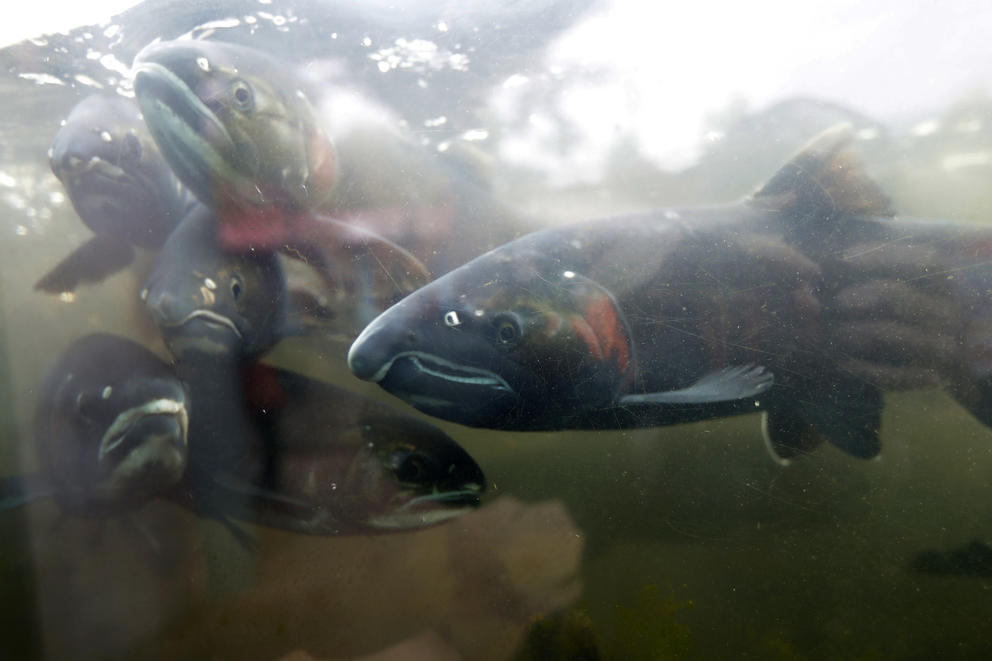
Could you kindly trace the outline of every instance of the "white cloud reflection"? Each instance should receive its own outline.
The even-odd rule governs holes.
[[[493,111],[497,117],[523,119],[524,126],[501,139],[500,154],[509,161],[553,172],[560,182],[597,179],[605,157],[619,136],[632,138],[646,156],[669,168],[684,167],[697,156],[707,116],[740,101],[755,109],[798,94],[822,97],[888,122],[918,123],[968,92],[992,89],[992,4],[979,0],[940,3],[912,3],[899,0],[836,0],[813,3],[790,0],[701,0],[679,3],[605,0],[551,44],[539,63],[502,81],[494,81]],[[0,46],[42,34],[101,22],[137,3],[133,0],[93,0],[83,3],[42,0],[11,3],[0,29]],[[554,90],[555,97],[542,107],[525,108],[541,85]],[[428,62],[433,51],[413,34],[406,44]],[[400,63],[385,56],[381,61],[387,70]],[[421,0],[409,0],[412,12]],[[562,120],[573,130],[563,134]]]
[[[697,156],[706,115],[725,109],[736,100],[758,108],[790,96],[807,95],[825,98],[888,122],[916,120],[969,92],[992,88],[992,5],[981,1],[946,3],[908,3],[895,0],[806,3],[789,0],[753,0],[747,3],[707,0],[690,3],[647,3],[636,0],[609,0],[557,40],[545,56],[546,71],[561,71],[570,82],[555,102],[560,115],[575,125],[578,138],[562,157],[551,143],[561,137],[541,126],[540,117],[527,130],[503,143],[503,157],[560,173],[560,178],[596,180],[604,154],[618,134],[631,136],[646,155],[665,167],[676,168],[689,164]],[[493,104],[497,112],[515,113],[514,98],[527,98],[506,84]],[[582,72],[597,74],[583,81]]]
[[[0,22],[0,48],[30,38],[38,37],[45,34],[64,33],[81,26],[106,23],[112,17],[138,4],[139,0],[87,0],[80,2],[71,2],[67,0],[11,0],[4,6],[4,20]]]

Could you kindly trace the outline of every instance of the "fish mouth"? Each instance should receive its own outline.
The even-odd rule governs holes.
[[[106,459],[129,453],[142,444],[146,435],[134,433],[138,426],[157,418],[171,419],[177,426],[176,442],[184,448],[188,445],[189,418],[185,403],[176,399],[159,398],[120,413],[101,438],[98,450],[98,462],[103,463]]]
[[[512,387],[501,377],[494,372],[481,368],[459,364],[429,353],[418,351],[406,351],[397,354],[391,359],[380,367],[368,380],[378,383],[382,382],[398,362],[412,367],[416,374],[460,385],[479,386],[499,391],[514,392]]]
[[[180,320],[172,322],[163,322],[161,325],[166,328],[179,328],[189,324],[195,320],[203,321],[207,325],[216,328],[220,328],[231,331],[238,339],[243,341],[244,337],[242,333],[235,323],[229,318],[214,311],[205,309],[198,309],[191,312]]]
[[[157,192],[153,184],[137,170],[127,171],[117,165],[98,156],[93,156],[80,166],[69,169],[60,169],[56,175],[69,188],[74,205],[94,214],[108,210],[122,215],[126,213],[130,216],[135,210],[147,204],[146,200],[157,198]]]
[[[237,171],[229,157],[233,158],[237,152],[235,143],[223,122],[217,116],[182,79],[167,67],[156,62],[135,62],[134,85],[149,130],[181,180],[191,189],[207,198],[204,202],[211,203],[216,194],[210,183],[219,180],[229,182],[250,182]]]
[[[371,517],[368,522],[373,528],[385,530],[400,530],[424,527],[442,523],[465,514],[481,506],[480,496],[484,489],[484,484],[468,484],[459,490],[436,492],[415,497],[388,514]]]

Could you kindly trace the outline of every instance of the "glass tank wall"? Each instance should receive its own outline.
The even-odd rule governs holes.
[[[93,5],[71,24],[38,6],[18,7],[0,36],[0,236],[0,569],[3,659],[429,659],[988,658],[992,562],[992,46],[992,12],[978,2],[913,7],[897,2],[647,4],[623,0],[409,2],[150,0],[132,7]]]

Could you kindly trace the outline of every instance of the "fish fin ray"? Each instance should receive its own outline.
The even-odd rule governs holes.
[[[746,365],[725,368],[705,375],[688,387],[676,390],[651,393],[625,395],[619,398],[620,405],[645,404],[698,404],[731,401],[755,396],[771,388],[774,381],[773,375],[762,366]]]
[[[760,208],[789,213],[810,228],[820,228],[841,216],[848,215],[892,217],[894,213],[890,199],[867,174],[861,160],[855,152],[853,127],[849,124],[839,124],[821,133],[805,146],[767,181],[764,186],[750,197],[749,203]]]

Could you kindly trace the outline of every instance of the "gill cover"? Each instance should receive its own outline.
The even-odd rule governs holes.
[[[630,328],[612,293],[595,281],[580,274],[566,270],[561,275],[560,290],[563,295],[560,304],[546,310],[545,326],[535,332],[533,351],[538,354],[544,350],[548,355],[562,357],[573,356],[576,360],[560,363],[566,371],[558,376],[572,381],[573,389],[571,395],[578,402],[608,406],[632,381],[635,370],[635,357]]]

